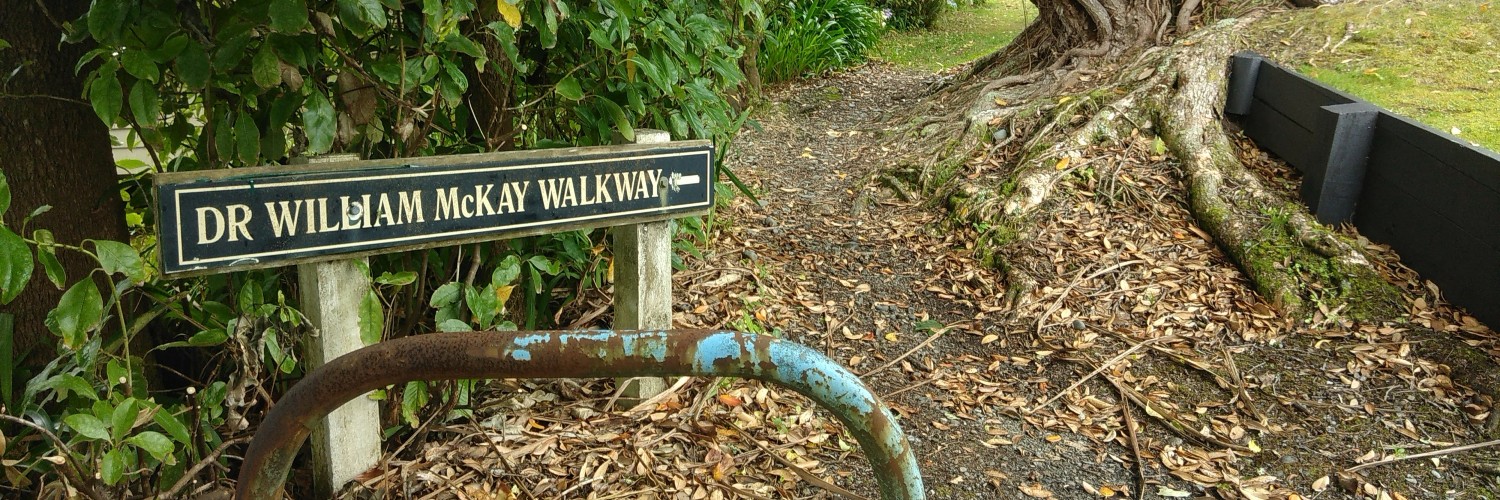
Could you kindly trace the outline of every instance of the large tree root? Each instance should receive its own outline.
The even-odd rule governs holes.
[[[1313,220],[1302,207],[1269,188],[1241,163],[1222,126],[1219,111],[1224,101],[1227,57],[1240,47],[1234,33],[1250,21],[1233,19],[1200,31],[1170,47],[1153,47],[1140,52],[1135,62],[1117,71],[1093,91],[1053,96],[1064,75],[1043,72],[1037,81],[1001,88],[985,82],[968,82],[951,87],[948,91],[973,100],[956,121],[952,96],[948,97],[948,125],[927,125],[926,135],[939,137],[934,128],[953,137],[944,147],[929,151],[918,185],[945,202],[956,217],[987,228],[981,247],[998,248],[1029,237],[1030,219],[1045,211],[1060,180],[1095,159],[1088,155],[1128,141],[1133,131],[1157,134],[1180,165],[1188,187],[1187,199],[1197,222],[1244,271],[1261,295],[1278,308],[1296,315],[1314,303],[1358,319],[1386,319],[1401,312],[1399,292],[1375,271],[1357,247]],[[1009,167],[971,179],[958,168],[975,156],[1003,157]],[[1012,272],[1012,294],[1032,279]],[[1003,259],[989,259],[1010,271]]]

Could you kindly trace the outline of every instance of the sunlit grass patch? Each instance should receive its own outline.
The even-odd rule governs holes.
[[[1271,22],[1262,28],[1268,31],[1272,58],[1291,66],[1318,80],[1429,125],[1494,150],[1500,150],[1500,7],[1487,2],[1456,2],[1401,0],[1382,2],[1370,1],[1296,12],[1282,22]]]
[[[960,8],[943,13],[932,29],[905,32],[891,31],[876,46],[875,57],[901,66],[930,71],[939,71],[960,65],[1000,48],[1011,41],[1036,15],[1035,7],[1023,0],[991,0],[984,5]]]

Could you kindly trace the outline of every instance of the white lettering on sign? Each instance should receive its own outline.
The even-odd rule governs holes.
[[[229,242],[239,241],[241,235],[247,240],[254,240],[247,227],[253,216],[248,206],[241,204],[227,205],[223,210],[215,207],[199,207],[196,211],[198,215],[198,245],[214,243],[222,239],[227,231]],[[209,236],[209,227],[213,227],[213,235]]]
[[[448,165],[394,165],[387,160],[368,167],[289,167],[289,173],[267,168],[218,176],[195,173],[170,173],[157,178],[165,221],[163,235],[172,238],[171,248],[162,253],[167,274],[192,272],[221,267],[243,268],[268,267],[278,261],[375,249],[407,247],[444,240],[473,241],[494,235],[519,234],[551,226],[579,227],[589,221],[665,219],[677,214],[698,213],[712,205],[712,185],[701,186],[712,172],[712,149],[704,142],[663,151],[645,150],[647,154],[631,155],[630,148],[610,147],[598,156],[576,159],[550,152],[538,163],[453,164],[468,158],[443,159]],[[497,153],[494,158],[523,158],[525,154]]]
[[[392,193],[368,193],[264,202],[263,207],[271,237],[279,238],[426,222],[427,207],[420,190]],[[632,171],[552,178],[538,180],[538,197],[544,211],[655,198],[661,195],[661,168]],[[440,221],[511,214],[526,211],[532,180],[510,182],[436,188],[432,193],[431,220]],[[249,225],[255,216],[248,205],[234,204],[221,207],[197,207],[197,245],[255,239]]]
[[[659,197],[659,183],[662,173],[662,169],[654,169],[587,176],[570,177],[540,180],[543,207],[547,210],[604,203],[636,201],[634,200]],[[613,200],[609,193],[612,184],[615,195]]]

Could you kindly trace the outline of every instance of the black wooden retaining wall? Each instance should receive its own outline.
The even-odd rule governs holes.
[[[1448,300],[1462,306],[1492,327],[1500,327],[1500,155],[1333,89],[1249,52],[1234,55],[1225,112],[1238,120],[1249,137],[1302,172],[1301,197],[1323,223],[1352,222],[1366,238],[1393,246],[1404,263],[1439,285]]]

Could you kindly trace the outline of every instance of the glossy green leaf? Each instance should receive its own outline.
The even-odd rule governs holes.
[[[203,89],[207,84],[210,73],[210,65],[207,53],[198,42],[194,41],[187,44],[175,61],[178,76],[182,82],[194,89]]]
[[[123,477],[129,466],[130,461],[127,455],[130,451],[122,447],[117,447],[109,450],[103,456],[100,470],[101,478],[105,484],[111,486],[119,482]]]
[[[150,50],[150,54],[153,60],[159,64],[164,64],[171,61],[176,58],[191,41],[185,34],[180,33],[170,37],[166,40],[157,48]]]
[[[228,335],[224,329],[215,328],[198,332],[188,339],[188,345],[203,347],[219,345],[227,341]]]
[[[121,53],[120,58],[121,67],[128,73],[138,79],[156,83],[160,76],[159,69],[156,62],[144,51],[137,49],[130,49]]]
[[[528,259],[528,262],[535,268],[549,275],[556,275],[561,272],[561,263],[548,258],[543,255],[535,255]]]
[[[109,429],[103,421],[93,415],[84,413],[77,413],[64,418],[64,423],[81,435],[90,439],[99,440],[109,440]]]
[[[260,305],[264,303],[264,291],[260,281],[255,279],[247,279],[236,296],[236,302],[238,309],[241,314],[248,314],[253,311]]]
[[[20,295],[29,281],[34,269],[31,250],[23,238],[3,226],[0,226],[0,304],[8,304]]]
[[[374,345],[380,341],[384,331],[385,323],[385,313],[383,304],[378,294],[373,290],[368,290],[359,305],[359,318],[360,338],[365,345]]]
[[[428,386],[425,381],[411,381],[406,383],[403,391],[402,406],[401,414],[406,423],[414,428],[420,425],[420,421],[417,417],[417,412],[429,402]]]
[[[462,283],[454,282],[450,282],[441,286],[433,293],[429,303],[432,308],[441,308],[456,303],[462,295]]]
[[[314,92],[307,101],[303,113],[303,122],[308,140],[308,154],[315,155],[325,153],[331,149],[336,134],[336,117],[332,104],[326,96],[319,92]]]
[[[123,92],[116,76],[113,71],[101,71],[100,75],[90,84],[89,97],[92,107],[99,118],[108,125],[113,125],[122,108]]]
[[[487,327],[496,315],[500,312],[500,308],[503,304],[499,303],[496,291],[497,287],[493,284],[481,289],[470,286],[465,286],[465,302],[476,323],[482,328]]]
[[[378,0],[338,0],[341,15],[351,16],[364,26],[357,27],[350,23],[350,30],[361,36],[367,35],[369,28],[380,29],[386,28],[387,20],[384,9]]]
[[[272,361],[275,365],[280,366],[287,358],[286,353],[280,344],[279,337],[273,334],[264,334],[266,355],[270,357]]]
[[[477,59],[485,58],[486,54],[484,48],[477,43],[466,37],[462,33],[455,32],[450,34],[444,41],[444,46],[449,49]]]
[[[98,397],[93,387],[86,381],[77,375],[69,374],[57,374],[44,381],[38,386],[38,390],[47,389],[56,392],[56,400],[61,401],[67,399],[70,393],[97,401]],[[32,389],[28,387],[28,392]]]
[[[625,141],[635,141],[635,136],[633,125],[621,107],[609,99],[602,97],[598,97],[597,100],[598,105],[604,112],[607,117],[613,122],[615,129]]]
[[[126,439],[125,442],[136,446],[150,454],[152,457],[160,461],[167,461],[175,449],[175,446],[170,438],[156,431],[142,431]]]
[[[69,349],[78,349],[85,343],[88,332],[101,320],[103,309],[103,302],[101,294],[92,280],[85,277],[67,290],[60,299],[57,307],[51,310],[47,315],[45,323],[49,330],[61,337],[63,345]]]
[[[138,413],[138,402],[132,398],[127,398],[115,407],[111,415],[110,430],[112,439],[117,442],[124,438],[134,426]]]
[[[443,332],[459,332],[472,331],[473,329],[470,324],[464,321],[456,319],[447,319],[438,324],[438,331]]]
[[[88,12],[87,26],[94,39],[104,44],[110,44],[114,42],[125,21],[127,10],[133,4],[129,2],[119,1],[102,0],[93,2]]]
[[[308,19],[309,14],[304,0],[272,0],[269,6],[270,27],[275,31],[283,33],[294,33],[310,27]]]
[[[415,282],[418,273],[411,271],[404,271],[397,273],[384,272],[374,280],[382,285],[397,286],[403,286]]]
[[[572,100],[578,100],[582,99],[584,95],[579,82],[575,77],[569,75],[557,83],[555,90],[559,96]]]
[[[258,163],[260,152],[260,129],[247,111],[238,113],[235,124],[236,151],[239,159],[248,166]]]
[[[105,382],[107,388],[112,388],[128,379],[130,375],[126,367],[119,362],[119,360],[112,359],[107,363],[106,370],[107,379]]]
[[[279,60],[272,49],[270,44],[263,43],[252,59],[252,78],[260,87],[268,89],[280,85],[282,81],[280,69]]]
[[[137,282],[144,282],[147,276],[144,263],[139,254],[134,248],[127,244],[108,240],[93,240],[98,259],[103,270],[110,274],[120,273]]]
[[[161,106],[155,86],[149,82],[139,81],[131,89],[128,100],[132,115],[141,126],[149,128],[156,128],[159,124],[162,112]]]
[[[194,444],[188,429],[178,417],[163,408],[153,414],[153,420],[175,440],[179,443],[186,445],[190,445]]]
[[[520,275],[521,271],[521,262],[517,256],[513,255],[508,255],[496,268],[492,274],[492,279],[491,283],[495,285],[504,285],[513,283]]]
[[[66,286],[66,273],[64,268],[55,254],[55,248],[50,246],[38,246],[37,259],[41,264],[48,279],[60,290]],[[51,235],[50,231],[42,230],[36,230],[34,234],[45,232],[50,241]],[[34,239],[41,241],[39,237],[34,236]]]
[[[462,101],[464,93],[467,91],[469,84],[467,77],[459,66],[450,62],[443,62],[444,78],[441,79],[441,85],[440,89],[446,102],[455,105]]]

